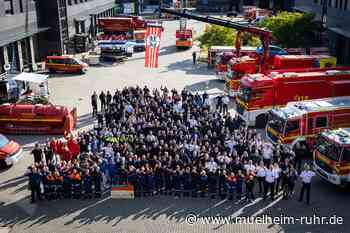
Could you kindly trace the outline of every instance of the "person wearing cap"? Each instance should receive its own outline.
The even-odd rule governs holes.
[[[305,164],[304,167],[304,171],[301,172],[300,177],[302,181],[302,187],[301,189],[299,201],[303,201],[303,198],[305,190],[306,190],[306,199],[308,206],[310,203],[310,199],[311,181],[313,176],[315,176],[315,172],[314,172],[310,170],[310,166],[307,164]]]

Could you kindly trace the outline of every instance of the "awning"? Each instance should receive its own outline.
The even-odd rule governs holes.
[[[332,31],[345,37],[350,39],[350,31],[347,30],[343,28],[337,27],[328,27],[328,30]]]
[[[48,75],[37,74],[35,73],[29,73],[23,72],[18,75],[12,78],[13,80],[20,81],[36,83],[42,83],[47,81]]]
[[[18,28],[11,30],[5,31],[0,34],[0,47],[6,45],[23,39],[39,33],[45,31],[49,29],[49,27],[35,28],[29,28],[27,32],[26,33],[24,27],[20,27],[22,28]]]

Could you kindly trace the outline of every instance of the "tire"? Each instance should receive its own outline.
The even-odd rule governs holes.
[[[56,71],[54,69],[50,68],[49,68],[49,73],[54,74],[52,73],[56,73]]]
[[[1,159],[3,160],[0,160],[0,168],[3,169],[7,167],[7,165],[5,161],[6,160]]]
[[[268,118],[267,114],[260,114],[262,115],[258,115],[256,118],[256,122],[255,124],[256,128],[259,128],[260,129],[265,127],[267,123]]]

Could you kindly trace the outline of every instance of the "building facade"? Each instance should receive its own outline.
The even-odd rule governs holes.
[[[70,39],[76,34],[83,34],[81,33],[91,34],[96,24],[96,18],[115,15],[115,0],[0,0],[0,73],[3,73],[9,67],[13,70],[22,71],[24,68],[35,69],[36,62],[43,60],[45,56],[53,53],[62,54],[67,52],[67,45]]]
[[[40,58],[40,54],[38,52],[38,45],[47,28],[39,27],[37,13],[36,1],[31,0],[0,0],[0,73],[4,72],[6,66],[6,69],[10,68],[13,70],[23,70],[24,67],[28,67],[36,62],[36,60]]]
[[[350,65],[350,25],[349,27],[350,19],[350,0],[299,0],[295,2],[295,10],[303,12],[312,12],[316,13],[317,20],[322,21],[323,17],[323,22],[326,29],[330,51],[331,51],[332,55],[336,56],[339,64]]]

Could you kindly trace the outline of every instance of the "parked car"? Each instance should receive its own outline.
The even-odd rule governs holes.
[[[0,167],[3,167],[10,166],[18,162],[21,158],[23,156],[22,149],[18,143],[12,140],[10,140],[6,137],[4,135],[0,134]]]
[[[85,63],[76,58],[71,55],[63,55],[61,56],[47,56],[45,62],[45,68],[51,73],[57,72],[74,73],[81,73],[81,74],[85,73],[88,69],[88,64]]]

